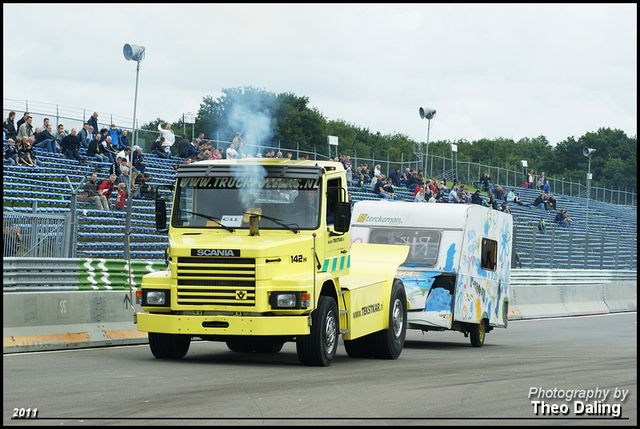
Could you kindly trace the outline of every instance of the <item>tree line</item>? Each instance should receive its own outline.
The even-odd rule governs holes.
[[[400,133],[383,135],[340,119],[328,119],[315,107],[309,107],[308,97],[287,93],[278,94],[251,87],[223,89],[220,97],[205,96],[199,108],[194,126],[194,136],[204,133],[206,139],[231,141],[237,131],[243,133],[245,144],[277,147],[296,148],[308,152],[316,151],[321,152],[327,147],[327,136],[338,136],[340,153],[360,156],[374,154],[376,158],[394,161],[411,160],[417,145],[425,143],[415,141]],[[544,135],[532,138],[523,138],[517,141],[500,137],[470,141],[460,139],[456,141],[442,140],[429,142],[429,154],[450,153],[451,144],[457,144],[459,159],[471,162],[494,165],[520,171],[522,160],[527,160],[528,167],[538,174],[544,170],[546,176],[584,181],[588,168],[588,160],[582,153],[583,146],[597,150],[591,159],[592,186],[637,190],[637,136],[629,137],[621,130],[600,127],[597,131],[586,133],[577,139],[573,135],[553,146]],[[147,130],[157,130],[158,122],[170,123],[178,136],[184,128],[183,119],[171,122],[158,118],[140,127]],[[191,124],[187,124],[187,129],[191,130]]]

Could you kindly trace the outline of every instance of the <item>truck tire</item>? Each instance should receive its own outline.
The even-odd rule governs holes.
[[[472,347],[482,347],[485,338],[486,332],[485,320],[484,319],[478,324],[474,324],[470,325],[470,339]]]
[[[186,335],[173,334],[151,333],[148,334],[150,348],[154,357],[161,359],[182,359],[186,354],[190,345],[191,337]]]
[[[338,344],[339,326],[339,315],[337,305],[334,299],[328,296],[320,296],[317,308],[312,312],[311,319],[311,331],[309,335],[299,336],[296,339],[296,347],[299,360],[303,365],[316,366],[329,366],[332,362],[335,356]]]
[[[387,329],[374,333],[372,337],[371,347],[374,357],[380,359],[397,359],[401,353],[405,341],[407,325],[407,312],[406,295],[402,281],[396,279],[394,281],[390,296],[389,305],[389,325]]]
[[[353,340],[344,340],[344,345],[348,356],[352,358],[371,358],[373,355],[370,345],[371,341],[370,335]]]

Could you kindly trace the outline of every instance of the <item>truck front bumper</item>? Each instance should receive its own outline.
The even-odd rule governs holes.
[[[204,335],[237,336],[285,336],[308,335],[310,331],[310,319],[309,315],[301,316],[259,316],[255,317],[237,316],[190,316],[165,314],[137,313],[137,326],[139,331],[172,334],[180,334],[196,336]]]

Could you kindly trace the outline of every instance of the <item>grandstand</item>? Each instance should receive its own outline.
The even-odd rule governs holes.
[[[515,267],[530,268],[546,268],[637,269],[637,206],[623,206],[591,200],[589,202],[587,235],[587,201],[583,198],[555,194],[558,208],[566,209],[574,221],[571,228],[563,228],[553,223],[556,212],[529,207],[540,191],[518,188],[525,205],[510,204],[514,219],[515,249],[519,259]],[[99,181],[107,179],[110,164],[100,162],[84,157],[85,149],[80,151],[84,159],[83,163],[35,148],[41,167],[34,168],[12,165],[5,159],[3,167],[3,226],[10,224],[21,213],[69,213],[72,191],[66,178],[76,188],[84,178],[97,171]],[[115,209],[115,191],[112,195],[112,211],[96,211],[93,204],[78,201],[76,210],[78,219],[76,257],[120,259],[124,254],[126,210]],[[167,244],[167,235],[156,232],[153,200],[134,199],[130,235],[130,257],[136,260],[162,261]],[[151,185],[168,197],[172,191],[160,185],[172,185],[176,164],[185,162],[180,158],[169,160],[146,153],[145,158],[148,163],[147,172],[152,176]],[[349,187],[353,201],[381,199],[366,185],[362,187]],[[395,194],[400,200],[413,201],[413,193],[403,187],[395,187]],[[538,233],[537,224],[543,218],[547,226],[547,234]],[[170,198],[166,198],[169,210],[171,205]]]

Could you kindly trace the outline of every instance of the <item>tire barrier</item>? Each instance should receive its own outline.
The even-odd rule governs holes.
[[[132,315],[142,310],[132,305],[128,282],[129,266],[122,260],[88,259],[52,259],[41,258],[17,261],[13,258],[5,258],[3,272],[4,289],[3,298],[3,353],[9,353],[148,343],[147,333],[138,331]],[[509,319],[513,320],[637,311],[637,271],[567,270],[525,269],[511,271],[511,284],[509,292]],[[134,291],[140,284],[143,274],[167,268],[164,263],[138,262],[132,262],[132,283]]]
[[[511,284],[509,294],[509,320],[612,313],[626,311],[637,311],[637,271],[619,270],[612,271],[596,270],[525,269],[527,270],[511,270]]]

